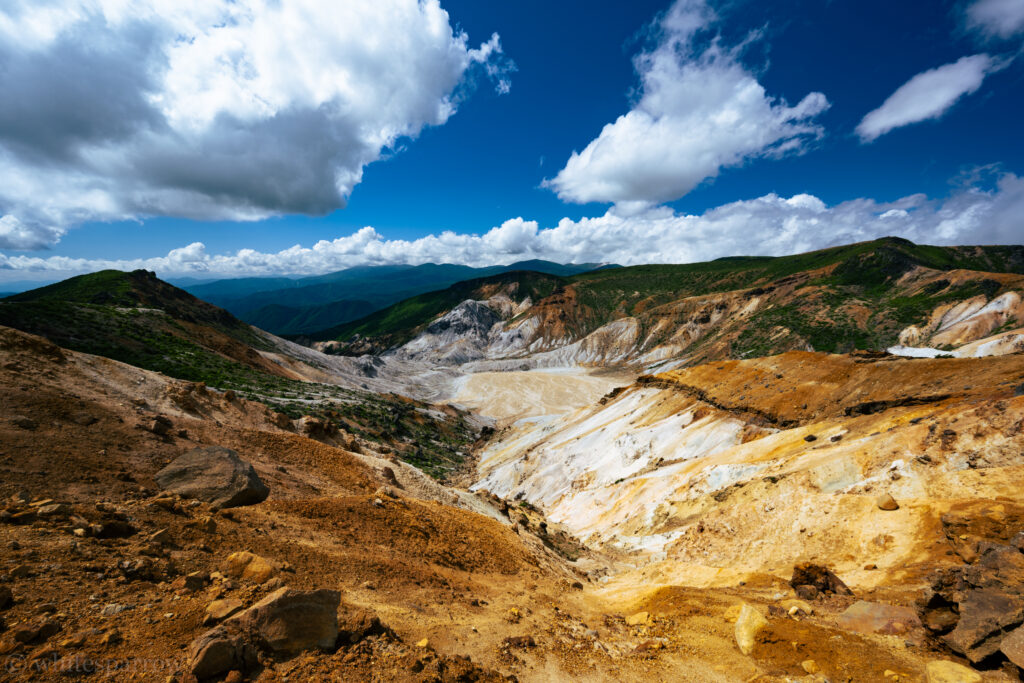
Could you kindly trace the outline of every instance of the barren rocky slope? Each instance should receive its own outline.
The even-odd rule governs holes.
[[[377,318],[392,349],[382,356],[336,356],[273,337],[142,274],[81,281],[0,305],[2,318],[74,349],[11,328],[0,328],[0,680],[64,680],[69,675],[115,680],[366,680],[1019,681],[1024,663],[1024,357],[1020,356],[1024,282],[1017,248],[939,250],[885,241],[778,260],[640,268],[652,287],[627,293],[631,268],[569,282],[538,274],[513,274],[422,297]],[[178,340],[158,353],[133,355],[150,340]],[[852,285],[854,264],[881,279]],[[812,352],[829,339],[833,347],[853,353]]]

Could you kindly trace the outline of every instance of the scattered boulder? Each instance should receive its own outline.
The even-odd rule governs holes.
[[[68,419],[75,424],[82,426],[90,426],[98,422],[98,418],[86,411],[75,411],[68,416]]]
[[[156,482],[164,491],[200,500],[225,508],[256,504],[266,499],[270,491],[259,478],[251,464],[242,460],[234,450],[216,446],[208,446],[194,449],[180,456],[156,474]]]
[[[836,620],[839,627],[845,630],[863,633],[876,633],[890,635],[901,635],[921,627],[921,622],[915,611],[911,608],[871,602],[859,600],[839,615]]]
[[[11,424],[24,430],[33,431],[38,428],[38,423],[33,419],[23,416],[15,416],[9,419]]]
[[[171,587],[177,591],[181,592],[194,593],[206,587],[210,581],[210,576],[206,572],[196,571],[177,578],[171,583]]]
[[[257,660],[255,650],[246,644],[240,636],[230,633],[222,627],[218,627],[201,635],[192,642],[188,650],[187,657],[191,674],[198,680],[213,678],[234,670],[251,668]]]
[[[878,509],[885,511],[894,511],[899,509],[900,507],[890,493],[883,493],[876,497],[875,502]]]
[[[156,583],[167,579],[166,571],[159,565],[148,557],[140,557],[133,559],[126,559],[117,563],[116,569],[128,582],[139,581],[144,581]]]
[[[173,426],[173,422],[165,416],[161,415],[157,415],[152,418],[144,420],[139,424],[139,428],[143,429],[156,435],[162,437],[167,435]]]
[[[199,680],[220,676],[232,671],[242,672],[254,669],[257,664],[257,647],[290,654],[311,649],[334,650],[338,636],[337,610],[340,603],[340,592],[329,590],[300,591],[285,587],[271,594],[248,609],[230,616],[220,625],[194,639],[188,650],[189,671]]]
[[[827,567],[810,563],[801,563],[794,566],[793,574],[790,583],[801,599],[812,600],[817,597],[817,593],[831,593],[839,595],[853,595],[852,591]],[[805,589],[801,590],[801,586],[808,586],[814,589],[813,591]]]
[[[238,551],[229,555],[225,561],[222,568],[225,575],[234,578],[241,579],[258,584],[263,584],[275,576],[281,568],[277,563],[247,551]]]
[[[745,655],[749,655],[753,652],[757,636],[769,623],[762,614],[748,604],[743,604],[737,619],[734,630],[735,638],[741,652]]]
[[[37,516],[41,518],[62,517],[67,517],[73,512],[69,505],[62,503],[48,503],[37,508],[36,511]]]
[[[982,677],[976,672],[964,666],[954,662],[942,660],[938,660],[927,663],[926,667],[926,677],[927,683],[981,683]]]
[[[13,595],[11,589],[8,587],[0,585],[0,609],[6,609],[14,603]]]
[[[114,616],[129,609],[127,606],[115,603],[111,603],[103,607],[100,612],[101,616]]]
[[[309,649],[333,650],[338,636],[337,612],[340,602],[340,592],[327,589],[302,591],[284,587],[272,593],[245,611],[229,619],[258,644],[273,651],[291,653]]]
[[[809,659],[801,662],[801,668],[808,674],[812,675],[817,674],[821,669],[813,659]]]
[[[22,644],[39,643],[45,642],[50,638],[60,632],[61,626],[59,622],[54,619],[46,619],[41,622],[32,624],[22,623],[12,629],[12,634],[15,641]]]

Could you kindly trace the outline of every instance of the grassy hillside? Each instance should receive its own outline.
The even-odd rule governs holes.
[[[106,357],[183,380],[201,382],[213,388],[236,391],[241,397],[260,401],[295,418],[310,414],[372,441],[438,478],[458,468],[477,434],[460,413],[439,416],[426,405],[405,398],[300,381],[284,376],[278,365],[261,357],[256,348],[269,348],[264,340],[234,316],[162,281],[147,271],[105,271],[71,279],[0,301],[0,324],[45,337],[65,348]]]
[[[915,244],[895,237],[781,257],[730,257],[702,263],[673,265],[646,265],[594,271],[546,281],[549,288],[573,293],[573,309],[563,311],[564,327],[579,337],[615,319],[630,316],[639,318],[645,335],[659,322],[669,318],[671,332],[685,322],[684,313],[669,313],[665,307],[689,298],[718,293],[748,291],[747,296],[780,294],[751,317],[717,329],[715,335],[727,337],[731,356],[759,355],[809,345],[817,350],[843,351],[855,348],[876,348],[892,343],[901,328],[924,320],[938,304],[981,294],[992,296],[1000,292],[1000,284],[981,276],[928,291],[909,293],[896,286],[900,277],[918,266],[943,272],[958,269],[989,273],[1024,273],[1024,246],[940,247]],[[432,320],[465,298],[472,298],[496,279],[475,280],[471,287],[458,287],[409,299],[357,321],[317,334],[317,339],[336,339],[353,352],[385,348],[407,341]],[[802,295],[791,294],[798,283]]]
[[[234,377],[243,377],[254,369],[265,375],[273,367],[256,352],[270,347],[250,327],[230,314],[160,280],[148,271],[125,272],[110,270],[76,277],[51,285],[19,294],[0,301],[0,324],[41,335],[66,348],[107,357],[185,380],[206,382],[212,386],[228,386]]]

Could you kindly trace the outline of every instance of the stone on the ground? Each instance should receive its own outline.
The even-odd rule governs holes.
[[[37,507],[36,514],[40,517],[44,518],[53,517],[65,517],[71,514],[72,510],[69,505],[62,503],[51,503]]]
[[[316,648],[329,651],[334,648],[338,635],[337,611],[340,603],[340,592],[324,589],[304,591],[284,587],[272,593],[248,609],[228,619],[225,623],[237,628],[255,643],[274,651],[291,653]]]
[[[201,500],[225,508],[256,504],[266,499],[270,491],[260,479],[251,464],[241,459],[235,451],[217,446],[208,446],[194,449],[180,456],[156,474],[155,478],[158,485],[165,491],[189,498]]]
[[[811,675],[818,673],[820,669],[816,662],[812,659],[808,659],[801,662],[801,666],[805,672]]]
[[[15,416],[10,418],[10,422],[19,428],[31,431],[38,428],[38,423],[33,419],[23,416]]]
[[[189,669],[194,677],[200,681],[224,674],[228,671],[245,668],[245,645],[239,636],[228,633],[222,626],[201,635],[191,643],[188,652]]]
[[[744,604],[741,609],[734,628],[735,638],[741,652],[745,655],[750,655],[753,651],[758,633],[767,626],[768,622],[762,614],[748,604]]]
[[[800,599],[789,599],[781,601],[780,606],[791,616],[801,615],[809,616],[814,613],[813,607],[805,601]]]
[[[807,562],[795,565],[790,583],[802,599],[813,599],[813,595],[806,597],[810,592],[805,590],[803,595],[799,586],[810,586],[822,593],[834,593],[840,595],[853,595],[852,591],[829,568]]]
[[[13,604],[14,601],[12,592],[10,588],[5,586],[0,586],[0,609],[5,609]]]
[[[890,635],[897,635],[904,634],[921,626],[920,618],[912,608],[870,602],[861,600],[855,603],[838,616],[836,620],[839,627],[845,630],[863,633],[876,633]]]
[[[954,662],[942,660],[937,660],[928,663],[926,667],[926,677],[927,683],[980,683],[983,679],[978,673],[969,668]]]
[[[279,570],[277,564],[267,559],[247,551],[238,551],[229,555],[223,566],[224,574],[230,577],[244,580],[258,584],[263,584],[275,576]]]
[[[627,625],[634,626],[647,624],[650,620],[649,612],[643,611],[642,612],[638,612],[626,618]]]
[[[880,510],[887,511],[894,511],[899,509],[899,505],[891,495],[887,493],[883,493],[876,497],[875,501],[876,505]]]

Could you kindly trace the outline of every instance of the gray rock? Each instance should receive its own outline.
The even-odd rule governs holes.
[[[242,460],[234,450],[216,446],[209,446],[194,449],[180,456],[156,474],[156,482],[163,490],[189,498],[195,498],[225,508],[256,504],[266,499],[270,491],[259,478],[251,464]]]

